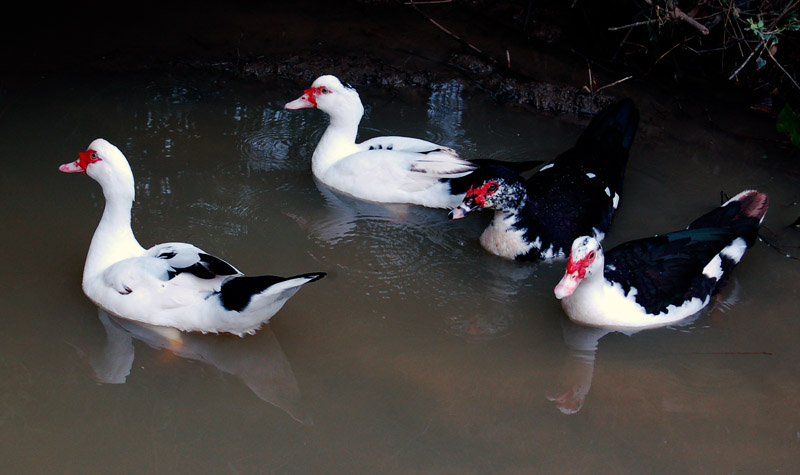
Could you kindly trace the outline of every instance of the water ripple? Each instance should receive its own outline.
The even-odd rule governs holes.
[[[362,202],[335,195],[340,199],[337,206],[332,206],[324,217],[305,224],[320,247],[310,255],[326,266],[337,269],[339,276],[347,280],[349,287],[358,288],[364,299],[368,299],[375,314],[411,325],[432,325],[447,333],[471,339],[495,338],[507,334],[518,316],[528,313],[514,306],[514,299],[521,288],[530,284],[537,267],[507,261],[487,254],[477,243],[482,224],[477,218],[473,224],[447,220],[445,211],[409,206],[385,206]],[[398,310],[406,306],[418,309],[410,315]]]

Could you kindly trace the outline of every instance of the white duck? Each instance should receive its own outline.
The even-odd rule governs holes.
[[[104,212],[92,239],[84,269],[82,284],[84,292],[96,305],[117,316],[149,324],[172,327],[183,331],[226,332],[238,335],[252,334],[271,318],[302,285],[322,278],[325,273],[310,273],[287,278],[267,275],[248,277],[223,260],[210,255],[190,244],[176,242],[161,244],[145,250],[137,241],[131,228],[131,210],[135,195],[134,178],[128,162],[120,150],[104,139],[95,139],[77,160],[60,166],[59,170],[68,173],[84,172],[101,185],[106,201]]]
[[[360,199],[385,203],[405,203],[437,208],[451,209],[460,204],[468,188],[458,180],[485,164],[503,164],[520,172],[528,170],[541,163],[540,161],[513,162],[500,162],[492,159],[469,161],[462,158],[451,148],[420,139],[398,136],[377,137],[356,144],[359,123],[365,111],[357,91],[343,84],[336,76],[325,75],[316,79],[301,97],[286,104],[285,109],[318,108],[329,115],[330,122],[312,156],[312,171],[315,177],[327,186]]]

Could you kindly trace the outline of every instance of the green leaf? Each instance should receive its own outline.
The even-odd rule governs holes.
[[[788,134],[793,145],[800,147],[800,114],[795,113],[787,103],[778,115],[776,122],[776,131]]]

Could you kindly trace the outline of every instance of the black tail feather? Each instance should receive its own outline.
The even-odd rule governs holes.
[[[283,277],[267,275],[261,276],[242,276],[233,278],[225,282],[220,289],[219,296],[223,306],[228,310],[235,311],[241,311],[248,306],[253,296],[259,294],[274,285],[284,281],[299,278],[309,278],[308,282],[313,282],[320,279],[326,275],[322,272],[297,275],[290,277]]]
[[[630,98],[625,98],[601,110],[592,120],[579,139],[578,143],[598,144],[598,143],[613,147],[619,147],[625,150],[629,150],[633,142],[639,123],[639,112]]]
[[[692,222],[686,229],[713,228],[724,228],[728,227],[737,229],[739,234],[747,241],[748,246],[752,245],[758,231],[760,224],[767,212],[769,204],[769,200],[767,195],[754,190],[749,190],[741,193],[738,198],[712,210]]]
[[[769,203],[767,195],[754,190],[749,190],[741,193],[738,199],[726,203],[714,209],[693,221],[686,229],[692,229],[704,227],[730,227],[740,220],[748,218],[752,218],[760,221],[765,215],[767,211]]]

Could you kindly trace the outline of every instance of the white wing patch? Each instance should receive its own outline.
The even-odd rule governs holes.
[[[720,253],[723,256],[727,257],[733,261],[738,264],[745,252],[747,248],[747,244],[743,238],[739,237],[730,244],[723,249]]]
[[[739,237],[724,248],[704,267],[703,272],[705,276],[719,280],[723,274],[722,262],[721,255],[730,259],[735,263],[738,264],[747,248],[746,242],[743,238]]]

